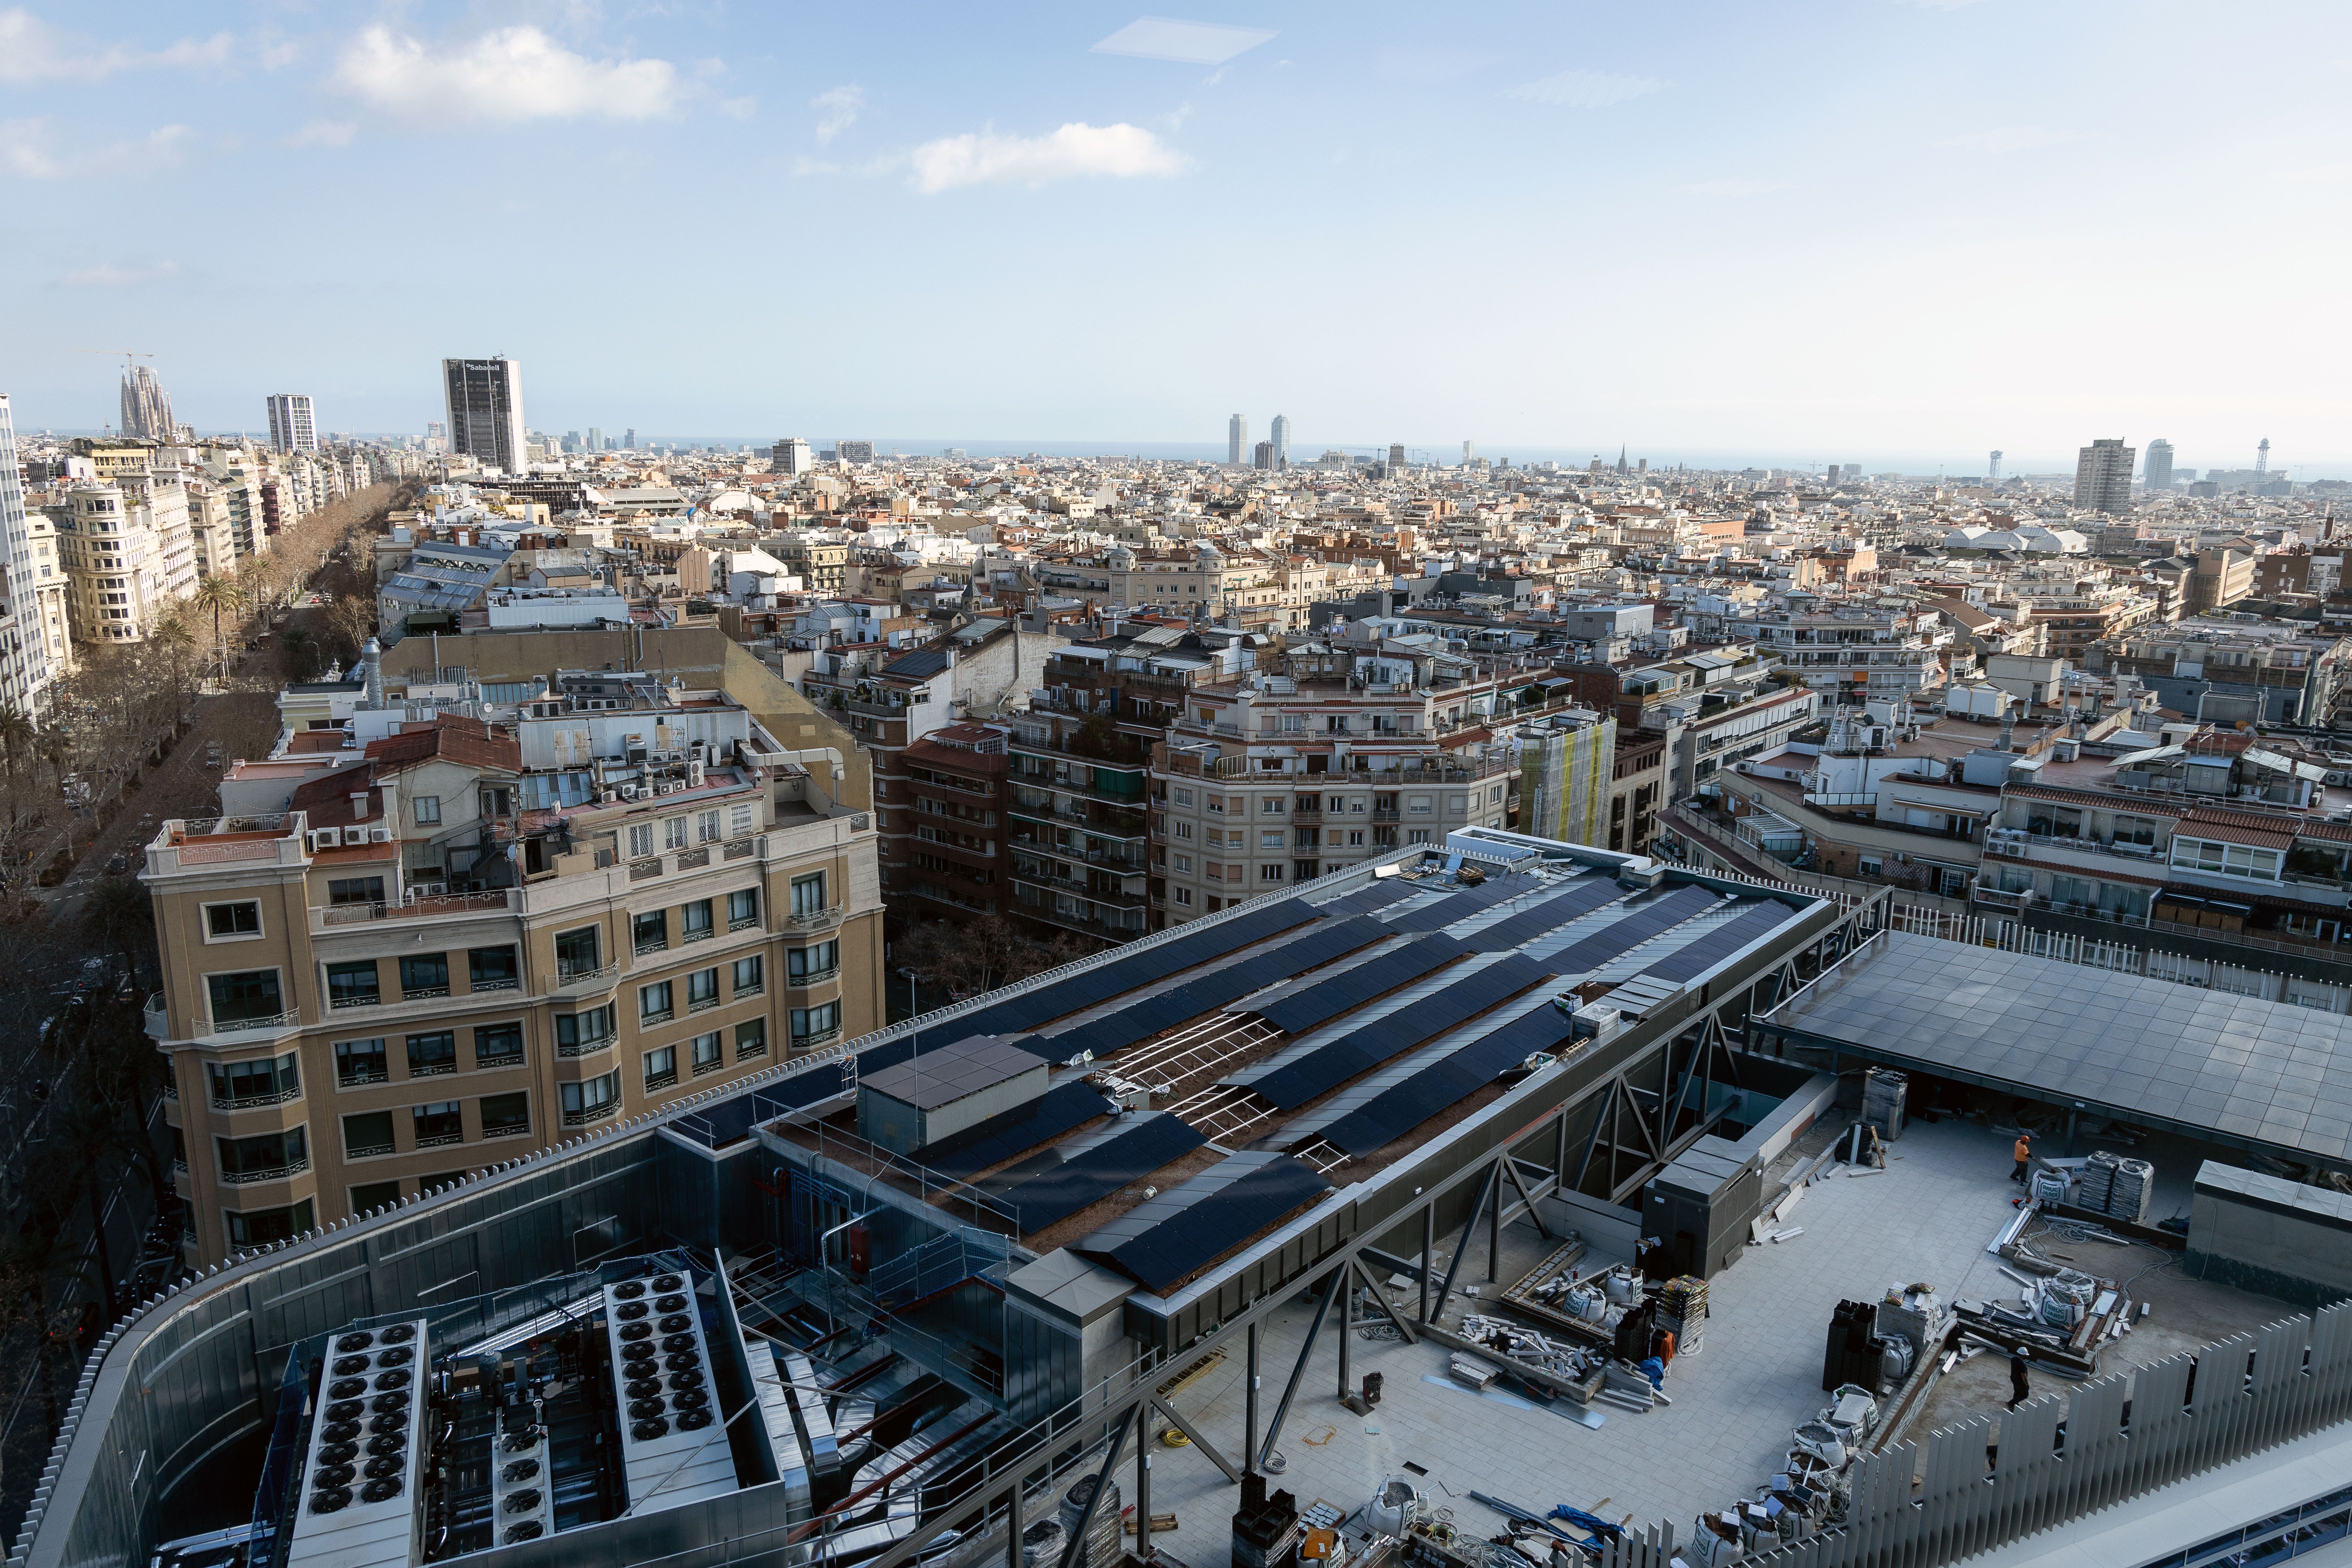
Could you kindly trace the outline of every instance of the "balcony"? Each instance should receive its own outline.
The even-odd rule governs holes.
[[[373,1144],[349,1146],[346,1150],[346,1159],[357,1159],[393,1154],[396,1152],[395,1146],[392,1142]]]
[[[196,1018],[196,1033],[200,1035],[222,1035],[288,1030],[300,1026],[299,1009],[290,1009],[280,1013],[225,1021]]]
[[[723,999],[715,994],[709,996],[690,998],[687,1008],[689,1014],[705,1012],[722,1005]]]
[[[559,966],[558,973],[541,994],[552,994],[570,992],[582,993],[593,990],[609,990],[623,971],[618,960],[594,969],[576,969]]]
[[[807,989],[836,980],[840,973],[838,963],[829,967],[793,974],[788,974],[788,987],[794,989]]]
[[[531,1131],[527,1121],[523,1123],[499,1126],[484,1126],[480,1137],[485,1141],[509,1137],[527,1136]]]
[[[616,1034],[607,1034],[567,1043],[560,1042],[555,1047],[556,1057],[567,1058],[594,1054],[611,1048],[617,1037]]]
[[[791,1049],[796,1053],[815,1049],[832,1043],[839,1038],[841,1031],[837,1025],[831,1027],[805,1034],[791,1036]]]
[[[1979,883],[1973,888],[1972,896],[1975,901],[1990,908],[2022,911],[2033,902],[2035,895],[2032,889],[2004,891],[1987,887]]]
[[[794,913],[789,919],[790,929],[798,931],[812,931],[828,929],[838,924],[843,917],[843,910],[838,907]]]
[[[841,706],[846,711],[872,718],[890,720],[907,718],[909,705],[903,702],[875,701],[864,699],[852,698],[845,700]]]
[[[285,1180],[308,1172],[311,1163],[306,1155],[278,1166],[233,1172],[220,1171],[216,1178],[221,1185],[238,1186]]]
[[[211,1097],[212,1110],[223,1111],[233,1111],[264,1108],[285,1103],[300,1098],[300,1088],[293,1087],[265,1094],[233,1097]]]
[[[673,1068],[666,1072],[650,1075],[646,1079],[645,1089],[649,1093],[673,1087],[679,1081],[679,1074]]]
[[[311,908],[311,930],[316,933],[333,928],[387,921],[425,921],[466,918],[519,912],[522,904],[521,889],[512,889],[479,893],[419,897],[399,903],[356,903]]]
[[[152,994],[143,1005],[142,1011],[144,1031],[150,1037],[161,1039],[170,1037],[168,1011],[163,993],[159,992]]]
[[[730,933],[759,928],[761,922],[758,914],[730,920],[727,928]]]
[[[563,1110],[562,1114],[562,1124],[566,1127],[583,1127],[611,1119],[617,1113],[618,1106],[615,1102],[600,1106]]]

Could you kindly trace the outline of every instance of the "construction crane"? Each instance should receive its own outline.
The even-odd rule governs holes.
[[[121,350],[97,350],[78,349],[70,351],[111,355],[121,353],[126,359],[126,375],[135,371],[135,359],[140,358],[154,358],[153,353],[142,351]]]

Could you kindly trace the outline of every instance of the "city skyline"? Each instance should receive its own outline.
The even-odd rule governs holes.
[[[1234,396],[1340,431],[1476,429],[1481,451],[1562,447],[1601,430],[1656,452],[2070,452],[2097,429],[2156,430],[2208,463],[2263,433],[2305,473],[2352,465],[2344,396],[2304,347],[2344,315],[2323,258],[2346,224],[2345,109],[2329,62],[2352,54],[2352,21],[2337,8],[2285,5],[2253,29],[2222,11],[2091,5],[2043,15],[1990,1],[1767,18],[1717,5],[1697,20],[1495,9],[1433,26],[1422,13],[1275,5],[1229,20],[1256,31],[1136,32],[1126,12],[1045,8],[1006,21],[935,9],[895,34],[883,68],[863,17],[406,10],[392,19],[237,6],[126,8],[100,35],[52,4],[6,10],[0,172],[21,201],[136,202],[143,226],[47,226],[11,247],[7,280],[36,302],[11,336],[11,390],[24,425],[96,428],[117,399],[97,342],[152,353],[183,422],[236,429],[273,386],[309,385],[343,429],[419,429],[439,401],[409,331],[251,333],[261,278],[304,299],[304,321],[430,321],[441,353],[487,341],[531,363],[541,427],[613,426],[622,408],[643,428],[775,430],[811,423],[766,369],[786,356],[826,365],[825,422],[845,428],[980,432],[961,440],[1214,441],[1206,410]],[[651,183],[688,208],[753,183],[788,195],[740,219],[739,243],[619,259],[594,247],[546,247],[528,310],[468,283],[478,247],[384,246],[377,212],[325,201],[309,256],[229,221],[207,195],[224,181],[338,187],[399,180],[446,158],[460,138],[520,166],[553,156],[590,175],[501,190],[501,222],[541,226]],[[2206,220],[2184,191],[2237,187],[2295,226],[2298,245],[2239,251],[2181,242]],[[1318,321],[1380,321],[1381,331],[1303,340],[1280,318],[1233,337],[1233,289],[1271,264]],[[1270,153],[1283,172],[1237,247],[1160,243],[1230,224],[1233,182]],[[939,237],[994,220],[1068,236],[1046,267],[1013,247],[938,247]],[[1409,194],[1412,220],[1366,248],[1359,203],[1303,198],[1361,186]],[[811,203],[872,241],[838,251],[782,243]],[[1102,325],[1003,342],[1005,310]],[[2105,350],[2039,371],[2049,343],[2089,337]],[[776,289],[835,307],[818,313],[755,310]],[[2294,331],[2250,328],[2246,300]],[[1622,232],[1669,235],[1626,258]]]

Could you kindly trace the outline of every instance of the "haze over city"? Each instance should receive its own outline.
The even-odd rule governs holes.
[[[867,430],[893,441],[1213,448],[1225,407],[1286,408],[1317,447],[1458,442],[1577,460],[1625,441],[1665,462],[1864,460],[1873,468],[1967,472],[1990,447],[2055,471],[2089,432],[2170,437],[2187,462],[2244,465],[2257,438],[2312,475],[2352,465],[2343,391],[2321,346],[2352,327],[2336,275],[2352,189],[2345,79],[2352,21],[2342,6],[1857,2],[1794,8],[1278,5],[1175,26],[1100,5],[914,8],[885,26],[861,10],[509,5],[15,7],[0,13],[0,172],[16,198],[1,273],[21,302],[0,340],[21,424],[94,431],[112,412],[108,346],[147,350],[198,428],[236,432],[277,384],[312,386],[339,429],[411,432],[432,414],[439,353],[500,352],[530,363],[540,423],[628,425],[683,439],[772,439],[772,429]],[[32,221],[64,202],[117,214],[106,224]]]

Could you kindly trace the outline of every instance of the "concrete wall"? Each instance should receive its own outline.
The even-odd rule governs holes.
[[[2352,1298],[2352,1195],[2206,1161],[2196,1176],[2184,1269],[2192,1276],[2314,1308]]]

